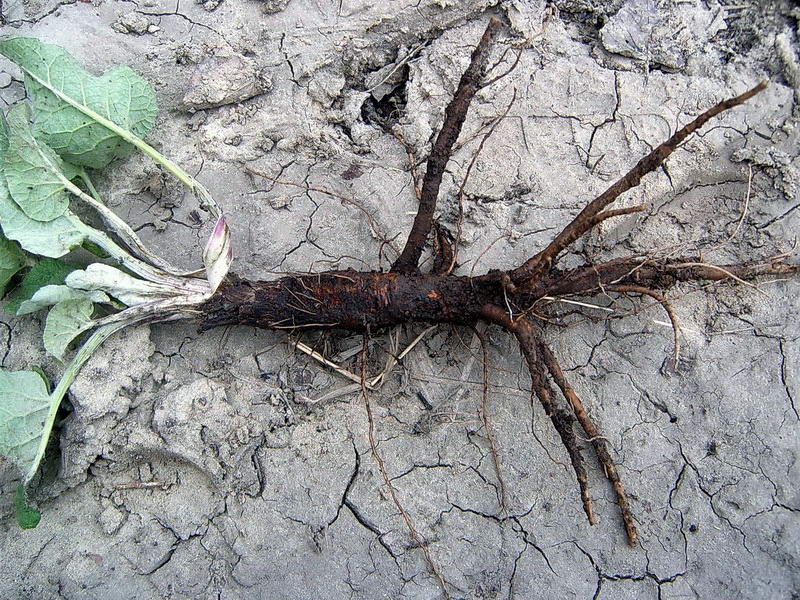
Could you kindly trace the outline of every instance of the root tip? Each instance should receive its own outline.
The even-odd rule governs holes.
[[[628,545],[632,548],[638,547],[638,534],[635,528],[632,528],[627,531],[628,541]]]

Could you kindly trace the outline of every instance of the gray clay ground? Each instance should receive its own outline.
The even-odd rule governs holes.
[[[395,113],[398,131],[424,156],[470,52],[492,13],[511,19],[494,55],[513,44],[524,48],[517,70],[476,97],[439,204],[444,223],[455,224],[457,190],[478,144],[477,132],[517,99],[478,159],[465,189],[462,273],[517,265],[549,239],[578,209],[672,131],[711,104],[769,78],[769,90],[712,124],[620,203],[647,205],[645,214],[613,221],[579,248],[586,258],[705,249],[709,260],[727,262],[789,251],[800,224],[798,17],[787,2],[601,0],[516,1],[208,0],[93,1],[5,0],[3,36],[28,35],[65,46],[96,73],[128,63],[154,83],[163,111],[150,140],[206,183],[225,209],[235,234],[237,274],[264,279],[291,270],[388,267],[392,251],[379,261],[380,244],[361,212],[330,196],[249,176],[244,166],[356,199],[389,236],[408,230],[415,202],[406,153],[396,140],[369,123],[361,107],[406,81],[405,101]],[[640,527],[641,548],[627,547],[614,498],[597,467],[590,473],[601,524],[588,526],[564,451],[538,404],[530,405],[528,377],[510,336],[491,328],[491,411],[509,495],[508,515],[500,514],[495,473],[477,411],[482,386],[475,334],[443,327],[431,331],[373,397],[379,446],[399,495],[456,598],[737,598],[786,599],[800,596],[799,416],[800,306],[797,281],[752,288],[723,285],[699,292],[672,291],[686,333],[680,373],[665,369],[672,336],[657,305],[628,318],[607,320],[602,309],[580,309],[598,320],[547,329],[549,338],[612,445]],[[439,598],[442,594],[390,499],[368,448],[364,403],[352,392],[313,402],[351,383],[290,347],[285,335],[242,328],[199,334],[187,324],[135,328],[112,340],[87,366],[69,396],[73,411],[60,432],[60,452],[33,498],[45,515],[38,529],[22,532],[8,515],[10,482],[6,481],[0,530],[0,597],[7,599]],[[194,266],[206,232],[194,201],[144,159],[133,157],[98,182],[111,205],[160,251]],[[54,376],[60,368],[40,349],[38,317],[2,318],[3,368],[17,369],[41,363]],[[351,370],[360,337],[330,336],[320,348]],[[0,97],[9,104],[23,95],[17,71],[0,62]],[[393,343],[384,334],[372,340],[372,370],[378,373]],[[733,233],[744,207],[750,168],[753,180],[748,210],[735,240],[709,252]],[[399,349],[423,329],[411,326],[399,333]],[[615,316],[643,307],[624,300],[613,305]],[[607,307],[609,298],[583,299]]]

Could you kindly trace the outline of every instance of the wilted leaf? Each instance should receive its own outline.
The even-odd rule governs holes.
[[[37,373],[30,371],[0,371],[0,454],[12,460],[24,475],[27,482],[39,466],[36,458],[40,443],[50,432],[47,426],[50,400],[46,384]]]
[[[129,144],[75,107],[62,100],[54,91],[62,94],[78,104],[98,114],[141,138],[154,126],[157,113],[155,97],[151,85],[128,67],[117,68],[99,77],[95,77],[83,70],[79,63],[64,49],[29,38],[16,38],[0,43],[0,52],[21,67],[25,75],[26,88],[35,108],[35,131],[42,134],[42,139],[65,160],[78,165],[93,168],[101,168],[113,160],[126,154],[132,148]]]
[[[23,278],[19,287],[19,291],[6,309],[14,315],[24,301],[32,299],[39,290],[47,286],[55,286],[64,284],[66,277],[79,267],[54,259],[47,258],[38,262]]]
[[[94,309],[93,303],[89,300],[84,298],[64,300],[55,305],[47,315],[43,338],[45,349],[61,361],[68,346],[77,336],[93,327],[95,322],[91,319]]]
[[[206,276],[211,288],[212,293],[216,292],[219,285],[228,273],[233,258],[230,232],[224,217],[220,217],[217,222],[204,250],[203,257],[204,263],[206,267]]]
[[[25,315],[59,303],[64,300],[71,299],[78,299],[83,298],[95,303],[110,303],[110,299],[106,294],[101,291],[89,291],[77,290],[64,285],[47,285],[37,290],[29,300],[22,301],[16,311],[16,315]]]
[[[75,271],[66,278],[66,284],[75,289],[91,291],[98,290],[105,292],[129,306],[145,303],[175,295],[175,290],[166,286],[138,279],[116,268],[100,263],[93,263],[84,270]]]

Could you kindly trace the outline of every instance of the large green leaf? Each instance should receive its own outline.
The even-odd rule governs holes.
[[[6,180],[7,186],[12,198],[29,218],[39,221],[50,221],[64,214],[69,204],[69,197],[65,188],[65,176],[62,172],[62,162],[58,155],[45,144],[35,140],[30,127],[30,110],[26,104],[18,104],[8,114],[9,137],[8,146],[1,164]]]
[[[117,68],[99,77],[95,77],[83,70],[79,63],[64,49],[29,38],[16,38],[0,43],[0,52],[21,67],[25,75],[26,88],[35,108],[35,130],[43,135],[42,139],[65,160],[78,165],[93,168],[101,168],[113,160],[126,154],[131,148],[127,142],[61,98],[59,94],[115,123],[139,137],[143,137],[154,126],[157,113],[155,96],[151,85],[128,67]]]
[[[86,298],[64,300],[55,305],[47,315],[43,338],[45,349],[61,361],[69,344],[80,334],[92,328],[95,324],[91,317],[94,311],[94,304]]]
[[[50,396],[46,384],[39,374],[31,371],[0,371],[0,455],[10,458],[28,480],[38,465],[37,455],[43,436],[49,436],[48,416],[51,406]]]
[[[23,249],[35,254],[54,258],[61,257],[80,245],[86,237],[85,231],[79,230],[76,226],[76,218],[69,216],[62,216],[47,222],[37,221],[30,218],[23,212],[11,198],[6,186],[4,178],[0,172],[0,224],[6,237],[19,242]]]
[[[5,238],[1,233],[0,235],[0,298],[4,295],[6,286],[14,275],[25,266],[25,257],[18,244]]]

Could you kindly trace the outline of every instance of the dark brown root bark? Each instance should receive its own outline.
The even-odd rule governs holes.
[[[684,127],[642,159],[624,176],[586,206],[553,240],[548,246],[510,274],[511,278],[515,285],[522,286],[528,282],[535,281],[551,269],[561,252],[584,235],[604,219],[597,220],[603,210],[625,192],[639,185],[642,178],[659,167],[678,147],[683,141],[712,118],[729,109],[740,105],[768,87],[766,82],[762,82],[750,90],[736,97],[723,101],[705,112]],[[616,216],[610,212],[607,216]]]
[[[525,319],[514,320],[502,309],[495,305],[487,304],[482,309],[483,316],[488,320],[503,327],[515,335],[518,341],[529,370],[532,384],[532,393],[540,402],[558,434],[570,458],[578,483],[583,506],[590,524],[595,525],[597,521],[589,493],[588,478],[583,459],[573,428],[574,417],[559,405],[555,393],[546,378],[546,368],[541,351],[541,341],[532,324]]]
[[[629,543],[635,545],[638,538],[629,499],[602,434],[588,414],[547,344],[527,317],[536,302],[546,297],[591,295],[601,292],[646,294],[666,308],[676,333],[676,352],[679,329],[675,313],[661,292],[682,281],[749,281],[762,276],[792,276],[800,272],[800,265],[786,263],[786,255],[748,264],[711,265],[696,256],[666,259],[632,257],[560,271],[555,265],[561,253],[605,219],[641,211],[641,207],[605,210],[623,193],[638,185],[644,176],[658,168],[683,141],[713,117],[748,100],[767,86],[763,83],[706,111],[637,163],[626,175],[589,203],[544,249],[516,269],[490,272],[477,278],[450,275],[455,265],[458,239],[450,240],[444,230],[437,229],[433,272],[427,276],[418,272],[419,259],[432,228],[441,179],[473,97],[482,86],[491,45],[501,24],[492,18],[472,57],[471,62],[446,110],[444,123],[433,146],[419,197],[419,209],[404,248],[389,273],[344,271],[291,275],[272,281],[246,281],[231,275],[199,315],[202,330],[225,325],[250,325],[266,329],[338,328],[362,333],[413,321],[474,326],[479,320],[499,325],[516,336],[530,372],[533,396],[539,400],[566,448],[577,478],[584,509],[591,524],[597,522],[588,486],[588,476],[573,425],[576,419],[589,439],[618,500]],[[369,400],[364,396],[370,424],[370,444],[398,509],[402,511],[375,447],[373,422]],[[419,542],[443,588],[447,587],[405,513],[412,536]],[[486,422],[502,492],[505,497],[494,440]],[[547,376],[562,392],[560,401]]]
[[[392,272],[409,273],[417,271],[420,256],[431,228],[443,174],[453,147],[459,135],[472,99],[480,88],[486,71],[491,44],[501,25],[500,21],[493,18],[489,23],[480,41],[473,52],[470,64],[462,76],[455,94],[445,111],[445,120],[432,149],[423,182],[419,208],[405,246],[401,254],[392,266]]]
[[[530,291],[509,296],[503,286],[503,274],[496,272],[474,278],[449,275],[409,275],[392,273],[333,271],[310,275],[290,275],[273,281],[250,281],[231,276],[205,306],[201,321],[201,330],[228,325],[248,325],[266,329],[335,328],[360,332],[411,322],[446,323],[469,325],[488,318],[482,313],[484,304],[505,306],[508,299],[514,316],[518,316],[543,297],[592,295],[610,286],[634,286],[651,290],[666,290],[679,281],[751,280],[763,276],[785,276],[798,274],[800,266],[783,262],[768,262],[714,266],[701,264],[696,257],[681,257],[667,260],[625,259],[563,271],[556,270],[530,287]]]

